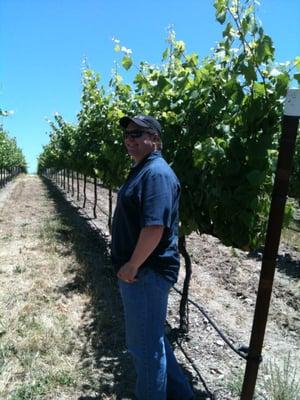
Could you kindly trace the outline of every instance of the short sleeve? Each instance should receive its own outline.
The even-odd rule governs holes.
[[[157,172],[156,173],[152,171],[149,175],[148,173],[143,183],[141,197],[142,225],[144,226],[162,225],[165,227],[170,228],[171,222],[171,217],[174,200],[174,196],[175,186],[171,176],[165,173]]]

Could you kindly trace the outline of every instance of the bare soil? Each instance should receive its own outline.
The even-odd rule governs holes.
[[[89,183],[87,192],[88,200],[85,210],[81,208],[83,200],[81,192],[79,201],[66,190],[58,189],[55,184],[37,177],[22,175],[0,191],[0,398],[13,400],[22,399],[68,399],[85,400],[108,399],[132,399],[133,367],[125,348],[122,309],[114,275],[109,260],[109,233],[107,225],[108,203],[108,192],[99,185],[97,219],[92,214],[93,188]],[[260,251],[252,254],[220,244],[219,240],[211,236],[192,234],[187,239],[187,247],[192,260],[193,273],[190,289],[190,299],[202,306],[235,346],[248,345],[251,329],[262,257]],[[194,386],[197,400],[208,398],[197,371],[217,400],[237,399],[245,364],[222,340],[204,317],[192,304],[189,308],[190,331],[183,339],[176,334],[179,323],[179,296],[173,289],[170,294],[168,320],[168,331],[178,357]],[[300,250],[283,241],[280,248],[260,370],[258,398],[265,398],[263,383],[269,372],[269,362],[282,364],[287,354],[291,355],[292,367],[300,366],[300,282]],[[41,328],[34,331],[30,328],[27,336],[35,335],[35,342],[25,340],[24,326],[19,324],[31,315]],[[45,383],[45,375],[47,384],[44,389],[32,391],[31,397],[25,397],[24,387],[33,387],[33,383],[39,380]],[[181,289],[184,277],[184,268],[182,266],[177,288]],[[27,365],[22,356],[27,353],[35,356]],[[57,377],[57,371],[70,379],[49,379],[49,375]],[[179,348],[178,342],[193,362],[193,367]],[[51,351],[47,349],[47,343],[51,343]]]

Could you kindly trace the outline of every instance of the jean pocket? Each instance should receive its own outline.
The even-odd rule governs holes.
[[[136,276],[137,279],[140,280],[142,279],[149,274],[149,269],[145,267],[146,268],[141,268],[138,272]]]
[[[170,289],[172,285],[172,282],[171,282],[164,277],[158,273],[154,271],[153,272],[154,276],[155,275],[156,284],[157,288],[161,290],[163,293],[167,293]]]

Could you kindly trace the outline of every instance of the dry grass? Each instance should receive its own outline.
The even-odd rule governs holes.
[[[259,370],[254,397],[254,400],[300,400],[300,381],[299,370],[297,365],[297,361],[289,352],[283,355],[280,359],[274,359],[264,360]],[[228,389],[234,398],[240,398],[244,377],[244,368],[238,368],[232,372],[227,382]]]
[[[59,298],[56,288],[65,278],[63,271],[70,260],[63,259],[56,249],[55,235],[63,227],[59,220],[45,220],[39,234],[38,251],[34,250],[34,260],[28,265],[30,251],[17,262],[12,268],[4,269],[0,303],[1,307],[0,378],[0,389],[1,397],[13,400],[47,398],[55,398],[55,392],[60,399],[64,393],[77,391],[76,383],[78,379],[78,354],[75,347],[75,338],[80,310],[80,304],[76,304],[77,309],[75,315],[69,310],[71,304],[67,304],[66,299]],[[13,294],[11,290],[13,281]]]
[[[80,363],[82,343],[78,339],[82,313],[89,296],[85,293],[68,297],[58,289],[72,280],[72,274],[68,273],[68,267],[79,268],[78,262],[71,250],[72,242],[62,240],[61,234],[66,235],[70,230],[56,214],[49,198],[22,191],[22,199],[16,194],[14,212],[8,208],[3,212],[0,236],[1,291],[0,296],[0,398],[9,400],[60,399],[75,399],[88,371],[83,371]],[[29,203],[26,214],[19,212],[25,198]],[[35,181],[41,195],[42,187]]]
[[[263,373],[263,386],[264,394],[263,398],[266,400],[300,400],[300,379],[298,369],[295,361],[289,351],[283,358],[282,362],[280,363],[276,360],[270,360],[265,366]]]

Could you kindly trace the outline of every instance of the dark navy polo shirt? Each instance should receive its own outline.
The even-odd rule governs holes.
[[[140,268],[148,267],[153,269],[164,276],[169,280],[173,282],[177,281],[179,266],[178,239],[178,222],[179,218],[178,214],[180,191],[180,184],[175,174],[166,161],[164,160],[159,151],[154,151],[148,155],[145,159],[132,168],[126,181],[119,191],[116,208],[114,214],[112,228],[112,244],[111,251],[113,264],[117,270],[125,263],[129,260],[135,248],[141,229],[146,226],[161,225],[165,227],[162,238],[154,251],[146,260]]]

